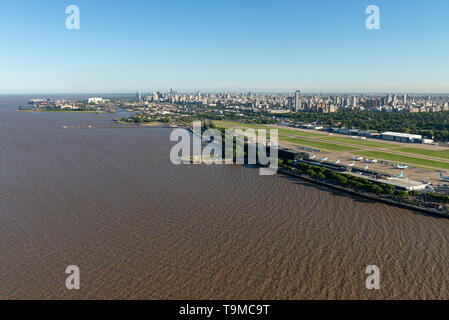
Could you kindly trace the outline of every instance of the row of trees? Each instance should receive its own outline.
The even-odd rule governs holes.
[[[148,123],[157,122],[164,123],[168,123],[170,122],[170,118],[166,117],[158,117],[146,115],[136,115],[134,116],[120,119],[120,121],[134,123]]]
[[[313,178],[329,181],[333,184],[345,187],[358,191],[363,191],[374,194],[379,195],[393,196],[402,199],[407,198],[409,194],[405,191],[395,190],[393,186],[386,184],[378,184],[366,179],[359,177],[337,173],[322,167],[315,166],[304,163],[292,164],[291,159],[286,162],[280,159],[279,158],[280,166],[300,174],[305,174]]]
[[[445,204],[449,203],[449,196],[447,195],[442,195],[431,193],[426,193],[422,195],[424,199],[424,200],[432,202],[446,203]]]

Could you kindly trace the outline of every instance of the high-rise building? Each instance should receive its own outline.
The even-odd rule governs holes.
[[[291,96],[287,97],[287,108],[292,111],[293,111],[293,97],[289,97]]]
[[[296,90],[295,95],[295,111],[298,112],[301,110],[301,101],[300,90]]]
[[[341,99],[338,95],[336,98],[336,105],[339,106],[341,105]]]
[[[407,96],[404,92],[403,100],[403,104],[406,105],[407,103]]]

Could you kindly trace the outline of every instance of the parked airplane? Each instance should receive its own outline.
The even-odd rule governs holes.
[[[332,163],[337,164],[338,164],[342,161],[341,160],[339,157],[337,160]]]
[[[348,164],[348,166],[353,167],[355,164],[355,162],[354,162],[350,164]]]
[[[315,153],[314,155],[310,156],[309,159],[315,159],[316,157]]]
[[[449,177],[444,176],[441,172],[440,174],[440,178],[444,180],[449,181]]]
[[[409,167],[408,165],[402,165],[398,164],[397,163],[396,168],[401,169],[405,169]]]
[[[366,161],[369,163],[376,163],[379,161],[375,159],[371,160],[367,159]]]
[[[318,159],[321,161],[327,161],[328,160],[328,156],[326,156],[322,159]]]
[[[363,161],[364,158],[362,157],[357,157],[353,156],[352,159],[352,160],[359,161]]]
[[[404,171],[400,171],[402,172],[400,174],[395,177],[399,178],[403,178],[404,176]]]
[[[367,170],[369,166],[368,163],[364,168],[364,170]]]

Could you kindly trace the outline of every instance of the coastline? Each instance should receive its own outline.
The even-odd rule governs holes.
[[[35,113],[44,112],[63,113],[79,113],[98,114],[110,114],[115,113],[115,111],[113,112],[99,111],[95,111],[87,110],[89,111],[75,110],[33,110],[22,110],[18,109],[20,110],[16,110],[16,112],[37,112]]]
[[[136,125],[144,127],[164,128],[171,128],[170,125],[160,122],[142,123],[132,122],[128,122],[117,119],[114,119],[114,122],[118,124],[129,125]]]
[[[325,187],[362,198],[406,209],[413,211],[418,212],[437,217],[449,219],[449,214],[436,209],[422,207],[406,203],[391,199],[385,198],[362,192],[356,191],[352,189],[343,187],[329,182],[317,180],[304,175],[298,174],[287,169],[283,168],[278,168],[278,173],[279,173],[293,177],[306,181],[310,183],[314,183]],[[191,127],[188,126],[185,128],[193,133],[193,131]]]
[[[348,194],[378,202],[418,212],[424,213],[428,215],[445,218],[449,218],[449,214],[448,214],[436,209],[422,207],[394,200],[356,191],[352,189],[343,187],[332,183],[311,178],[307,176],[295,173],[285,168],[278,168],[278,173],[286,175],[305,181],[319,185]],[[118,124],[129,125],[137,125],[141,127],[156,128],[173,128],[172,126],[160,122],[142,123],[131,123],[118,119],[112,120]],[[21,112],[58,112],[81,113],[88,113],[92,114],[97,113],[111,113],[109,112],[81,111],[57,111],[49,110],[51,111],[41,110],[15,110]],[[186,124],[177,123],[177,127],[183,128],[193,133],[192,127]],[[206,160],[202,159],[200,164],[208,164],[215,161],[211,161],[211,158]]]
[[[369,263],[378,263],[399,275],[402,265],[412,265],[416,281],[423,282],[430,276],[444,280],[445,270],[432,270],[433,261],[441,261],[447,239],[448,220],[430,217],[426,214],[390,206],[344,193],[340,190],[282,174],[271,178],[260,178],[257,166],[221,166],[175,168],[167,161],[168,139],[171,130],[140,126],[116,125],[112,121],[115,115],[96,117],[56,114],[41,115],[45,122],[35,121],[35,117],[11,113],[11,120],[2,129],[15,134],[5,134],[8,152],[4,154],[8,176],[22,178],[18,183],[30,183],[37,193],[31,193],[33,216],[24,209],[24,197],[10,197],[12,206],[7,205],[6,214],[14,218],[1,235],[11,249],[5,253],[6,266],[18,266],[3,288],[13,288],[22,279],[29,280],[29,270],[21,262],[27,255],[20,248],[28,246],[30,237],[50,268],[61,269],[55,260],[71,263],[84,259],[99,272],[93,279],[104,278],[104,283],[91,282],[89,277],[80,295],[95,297],[104,290],[107,298],[123,298],[123,290],[143,299],[192,296],[172,283],[192,283],[193,288],[208,298],[218,295],[214,287],[197,285],[210,280],[208,271],[226,267],[232,261],[236,268],[221,276],[236,279],[222,295],[228,297],[244,290],[282,296],[286,292],[296,292],[291,298],[314,297],[318,299],[336,292],[352,297],[364,297],[363,293],[353,292],[359,280],[333,281],[340,274],[362,272],[359,267]],[[51,290],[60,288],[60,283],[49,282],[44,278],[33,278],[17,291],[11,292],[11,297],[39,298],[41,288]],[[137,293],[133,282],[114,276],[124,273],[135,274],[137,270],[155,270],[150,276],[168,279],[160,284],[161,291],[153,295],[154,282],[149,278],[142,279]],[[107,130],[60,133],[53,123],[74,126],[92,125],[100,127],[109,125],[126,128],[137,127],[145,130]],[[387,291],[400,285],[396,277],[381,291],[382,297],[409,298],[424,294],[430,297],[437,293],[405,288],[401,297]],[[281,282],[265,287],[259,275],[281,276],[284,270],[300,270]],[[60,164],[66,179],[54,187],[54,176],[46,174],[54,169],[54,160]],[[55,243],[60,243],[61,247],[81,243],[71,260],[64,249],[55,252]],[[22,151],[24,138],[30,139],[26,146],[38,156],[42,154],[42,165]],[[425,247],[429,258],[415,265],[415,258]],[[28,257],[30,265],[38,267],[43,263],[38,256]],[[8,179],[7,192],[13,194],[15,178]],[[296,288],[298,283],[307,283],[304,291],[288,291]],[[154,257],[161,249],[165,252],[156,256],[166,260],[162,266]],[[31,168],[27,177],[20,174],[21,167]],[[337,283],[339,287],[322,290],[327,283]],[[216,247],[225,253],[217,262]],[[200,278],[192,277],[196,270],[204,270]],[[19,222],[29,228],[30,234],[25,234]],[[168,195],[167,187],[178,188]],[[250,284],[242,274],[250,274]],[[67,239],[67,226],[73,230]],[[32,281],[39,281],[37,286],[30,287]],[[193,185],[192,195],[185,192]],[[86,195],[83,202],[76,196]],[[134,262],[123,265],[116,261]],[[22,119],[24,126],[15,126]],[[114,250],[114,255],[107,249],[106,245]],[[142,201],[128,201],[137,197]],[[90,147],[84,145],[87,137]],[[38,197],[44,191],[48,196]],[[250,256],[240,254],[248,251]],[[271,250],[260,250],[261,246]]]
[[[323,181],[321,181],[307,177],[303,175],[297,174],[286,169],[278,168],[278,173],[290,176],[312,183],[327,187],[327,188],[332,189],[359,197],[379,202],[386,204],[419,212],[434,216],[445,218],[449,218],[449,215],[438,210],[434,210],[429,208],[425,208],[397,201],[391,199],[383,198],[368,194],[356,191]]]

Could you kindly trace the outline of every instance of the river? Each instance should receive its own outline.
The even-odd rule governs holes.
[[[25,104],[29,96],[0,96],[0,299],[385,299],[449,299],[449,290],[446,277],[449,272],[449,221],[343,194],[280,175],[260,176],[257,169],[236,165],[191,165],[175,166],[168,160],[171,144],[169,140],[170,128],[120,128],[62,129],[62,126],[109,126],[117,114],[44,113],[16,112],[18,106]],[[81,274],[81,290],[67,290],[65,268],[70,265],[79,266]],[[379,265],[381,290],[366,290],[367,265]]]

